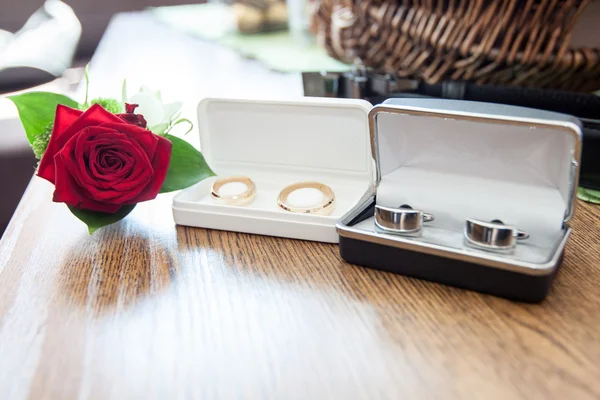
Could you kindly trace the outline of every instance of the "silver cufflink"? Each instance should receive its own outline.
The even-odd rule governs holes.
[[[393,234],[409,236],[419,236],[424,222],[430,222],[434,220],[434,215],[417,210],[412,209],[409,205],[403,205],[398,208],[392,208],[375,205],[375,223],[376,229],[384,233],[388,233]]]
[[[529,234],[519,230],[515,227],[506,225],[500,220],[495,220],[488,222],[472,219],[467,219],[465,225],[464,236],[468,245],[485,250],[505,252],[513,250],[516,246],[518,240],[524,240],[529,238]]]

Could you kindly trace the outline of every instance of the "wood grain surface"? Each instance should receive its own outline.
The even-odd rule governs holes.
[[[89,237],[84,226],[71,216],[64,205],[51,203],[52,185],[35,177],[0,245],[0,399],[442,399],[466,398],[507,399],[596,399],[600,397],[600,246],[600,207],[580,203],[564,263],[547,300],[537,305],[515,303],[498,298],[345,264],[339,257],[337,246],[332,245],[174,226],[170,212],[170,195],[141,205],[126,220]]]
[[[540,304],[524,304],[346,264],[339,258],[338,246],[174,226],[169,195],[139,206],[126,220],[89,236],[83,224],[72,217],[64,205],[51,203],[52,184],[34,178],[0,244],[0,400],[43,399],[453,399],[600,399],[600,207],[579,203],[563,266],[546,301]],[[259,66],[241,61],[213,46],[170,36],[168,31],[136,19],[117,18],[121,29],[110,29],[92,66],[92,86],[118,90],[123,76],[133,76],[142,81],[171,82],[171,95],[195,97],[212,93],[238,94],[237,88],[253,94],[260,90],[260,79],[269,76],[271,84],[259,93],[269,95],[297,90],[292,77],[267,73]],[[172,54],[180,61],[167,68],[158,58],[160,72],[152,71],[139,49]],[[206,72],[221,64],[226,76],[207,80]],[[135,36],[135,46],[123,38],[129,30],[145,33]],[[207,57],[224,61],[198,70]],[[245,74],[230,75],[232,69]]]

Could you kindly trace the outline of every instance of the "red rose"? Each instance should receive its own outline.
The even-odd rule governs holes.
[[[76,208],[109,213],[115,213],[124,205],[129,205],[152,199],[156,197],[166,177],[171,155],[171,142],[166,139],[136,125],[128,123],[107,111],[96,103],[85,112],[60,105],[57,108],[52,134],[46,151],[41,159],[37,175],[56,185],[52,201],[65,203]]]
[[[130,104],[126,103],[126,113],[116,115],[125,121],[139,126],[143,128],[147,128],[147,123],[144,117],[139,114],[135,114],[135,109],[140,105],[136,104]]]

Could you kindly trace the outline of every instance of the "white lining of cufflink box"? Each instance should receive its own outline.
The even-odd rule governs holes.
[[[490,115],[471,115],[470,120],[436,115],[435,109],[403,107],[406,113],[377,113],[376,124],[381,180],[377,188],[376,203],[390,208],[405,204],[435,215],[435,221],[425,224],[422,237],[407,239],[416,242],[431,243],[464,250],[463,230],[466,218],[485,220],[500,219],[506,224],[530,233],[530,239],[519,242],[515,252],[503,257],[542,265],[552,258],[565,233],[564,221],[573,200],[572,163],[580,129],[572,120],[560,114],[531,111],[535,115],[545,115],[550,121],[511,117],[511,113],[519,113],[522,108],[486,105],[508,114],[505,123],[499,123]],[[352,228],[374,232],[374,222],[372,217],[357,224]],[[432,106],[432,102],[409,100],[409,104]],[[481,105],[474,103],[470,107],[482,109]],[[465,103],[455,104],[459,107],[465,107]]]
[[[293,101],[238,100],[224,99],[205,99],[198,105],[198,114],[201,148],[208,163],[217,175],[180,192],[173,200],[173,213],[176,224],[183,225],[335,243],[339,241],[335,226],[337,220],[360,201],[373,186],[373,168],[370,147],[368,116],[371,106],[368,102],[357,100],[301,98]],[[330,215],[326,216],[286,212],[277,206],[278,193],[286,186],[300,181],[316,181],[330,186],[336,195],[335,207]],[[210,195],[210,188],[215,179],[234,175],[246,175],[256,183],[257,191],[254,200],[246,206],[217,204]],[[299,203],[311,202],[315,193],[299,193],[295,201]]]

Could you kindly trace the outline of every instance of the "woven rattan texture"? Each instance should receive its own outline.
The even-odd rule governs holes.
[[[418,78],[430,83],[452,80],[468,81],[483,84],[527,86],[585,91],[600,90],[600,48],[569,48],[570,36],[575,23],[590,1],[558,0],[360,0],[318,0],[312,2],[312,30],[331,56],[345,62],[360,62],[365,66],[401,77]]]

